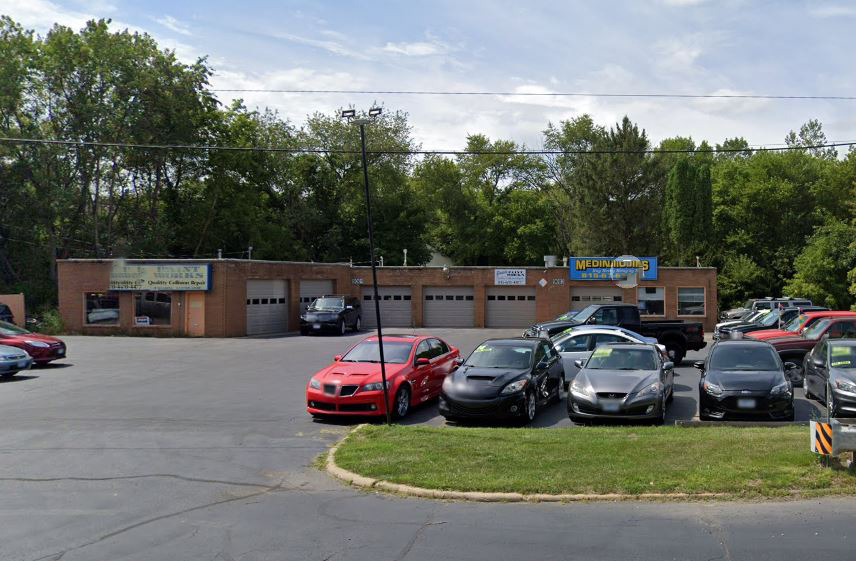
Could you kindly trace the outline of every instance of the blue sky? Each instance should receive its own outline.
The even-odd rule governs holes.
[[[399,2],[219,1],[0,0],[0,11],[43,35],[55,21],[78,29],[89,17],[112,17],[115,27],[147,32],[187,62],[206,54],[215,72],[212,86],[245,88],[495,90],[518,92],[580,91],[597,92],[744,93],[802,95],[856,95],[856,59],[852,43],[856,20],[856,1],[641,0],[629,1],[403,1]],[[819,118],[831,140],[856,140],[856,101],[690,100],[575,98],[365,96],[355,95],[291,95],[242,94],[248,106],[268,106],[297,123],[316,110],[329,113],[342,106],[369,107],[375,100],[389,109],[409,112],[417,141],[426,149],[462,148],[467,134],[478,132],[540,148],[542,131],[548,124],[589,112],[600,124],[611,125],[625,114],[647,130],[653,141],[677,134],[718,143],[727,136],[743,136],[752,144],[781,144],[786,133],[811,118]]]

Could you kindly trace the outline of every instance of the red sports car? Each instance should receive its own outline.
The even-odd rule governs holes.
[[[19,348],[24,350],[32,357],[35,364],[41,365],[66,357],[66,346],[64,342],[54,337],[34,333],[9,323],[0,321],[0,344]]]
[[[793,336],[797,336],[821,319],[828,317],[852,317],[856,316],[856,312],[842,311],[817,311],[815,312],[806,312],[797,316],[780,329],[773,329],[761,330],[747,333],[746,337],[761,340],[767,340],[780,337]]]
[[[343,356],[336,356],[333,363],[313,375],[306,387],[307,411],[314,416],[337,415],[385,415],[378,340],[377,336],[370,336],[355,345]],[[445,377],[458,367],[460,354],[458,349],[449,345],[441,339],[430,335],[383,335],[383,347],[390,409],[393,417],[400,418],[406,415],[411,406],[422,403],[439,395]]]

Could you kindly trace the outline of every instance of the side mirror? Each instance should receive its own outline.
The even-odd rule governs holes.
[[[582,369],[583,367],[583,361],[580,359],[576,359],[578,360],[574,360],[574,364],[577,368]]]
[[[338,362],[342,360],[342,355],[335,355],[334,357],[334,361]]]
[[[430,363],[430,359],[426,357],[421,357],[416,359],[416,363],[415,361],[416,366],[422,366],[429,365]]]
[[[592,316],[584,323],[589,324],[594,324],[596,320],[597,319],[593,316]]]
[[[461,357],[459,356],[455,358],[454,362],[456,366],[460,366],[464,363],[464,359]]]
[[[812,360],[813,365],[816,367],[820,368],[824,368],[825,364],[822,358],[818,357],[814,357]],[[785,368],[788,369],[788,365],[790,364],[793,368],[797,368],[798,367],[794,364],[789,362],[785,364]]]
[[[700,370],[704,370],[704,361],[697,361],[693,363],[693,365],[694,367]]]
[[[346,305],[345,308],[346,310],[350,310],[354,308],[353,307],[352,305]]]
[[[670,361],[666,361],[668,362],[664,362],[663,366],[664,370],[670,370],[674,368],[674,363]]]

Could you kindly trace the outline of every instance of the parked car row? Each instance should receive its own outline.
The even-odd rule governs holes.
[[[67,349],[65,343],[54,337],[38,334],[0,320],[0,376],[8,378],[35,365],[42,365],[66,357]]]
[[[753,312],[763,310],[772,310],[778,308],[785,308],[789,307],[802,308],[812,306],[811,300],[799,298],[787,297],[778,298],[770,297],[756,298],[747,300],[742,306],[724,311],[720,315],[721,320],[726,320],[739,318],[747,312]]]

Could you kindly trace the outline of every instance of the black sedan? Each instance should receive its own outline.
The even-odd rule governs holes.
[[[564,371],[559,355],[549,341],[542,339],[511,338],[487,340],[474,350],[455,372],[444,379],[439,401],[439,411],[447,420],[456,421],[485,418],[518,420],[524,423],[533,421],[540,407],[553,401],[558,402],[564,383]]]
[[[699,419],[704,420],[718,420],[734,417],[768,418],[773,420],[792,421],[794,417],[793,387],[784,371],[798,368],[795,364],[788,362],[783,365],[774,347],[767,342],[748,339],[735,340],[723,340],[715,343],[706,360],[696,362],[695,366],[702,371],[699,384]]]
[[[663,357],[656,346],[651,344],[619,343],[607,343],[597,347],[585,363],[581,360],[577,361],[580,369],[570,387],[567,400],[568,417],[575,422],[599,418],[634,420],[646,419],[662,422],[665,417],[667,403],[673,396],[674,364]]]
[[[856,339],[824,339],[804,358],[805,386],[806,397],[816,399],[825,403],[831,417],[856,417]]]
[[[323,296],[314,300],[300,317],[300,331],[303,336],[312,333],[333,332],[343,336],[348,328],[359,332],[361,328],[361,307],[357,298],[334,295],[336,296]]]

